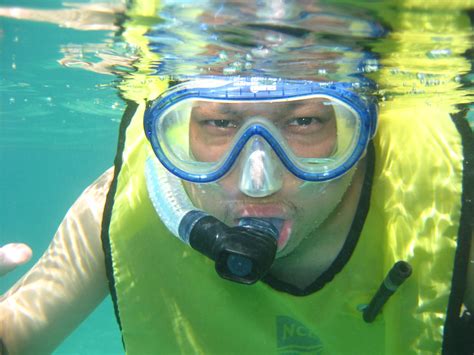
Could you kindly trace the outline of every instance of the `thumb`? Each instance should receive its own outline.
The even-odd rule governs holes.
[[[21,243],[11,243],[7,244],[0,248],[0,276],[2,276],[16,268],[18,266],[23,264],[27,262],[31,259],[32,255],[32,250],[28,245]]]

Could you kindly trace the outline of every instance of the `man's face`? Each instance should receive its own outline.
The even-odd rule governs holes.
[[[276,226],[280,233],[278,243],[278,257],[284,256],[296,249],[303,239],[309,237],[312,233],[337,207],[349,185],[353,174],[350,172],[342,177],[327,183],[318,183],[304,182],[286,170],[274,155],[269,146],[261,159],[272,159],[272,163],[281,165],[269,176],[264,177],[257,172],[251,171],[252,179],[268,179],[279,180],[273,185],[279,187],[256,197],[240,185],[242,174],[250,172],[242,168],[251,159],[248,154],[242,154],[230,172],[216,183],[204,184],[185,183],[186,190],[195,205],[213,215],[229,225],[237,225],[242,217],[252,217],[266,219]],[[194,107],[191,114],[190,127],[190,152],[197,161],[213,162],[218,161],[228,152],[239,129],[249,118],[262,117],[276,127],[290,150],[297,156],[303,158],[328,158],[337,147],[337,125],[333,108],[322,99],[309,101],[283,102],[253,105],[238,103],[232,105],[210,102]],[[258,170],[258,161],[249,169]],[[247,144],[251,144],[253,136]]]

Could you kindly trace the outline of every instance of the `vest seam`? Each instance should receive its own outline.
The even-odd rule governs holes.
[[[122,117],[119,132],[119,136],[117,146],[117,152],[114,161],[114,175],[107,195],[103,214],[101,230],[101,238],[105,261],[105,265],[107,280],[114,308],[114,311],[120,331],[122,332],[122,326],[119,313],[117,293],[115,286],[114,272],[112,260],[112,254],[110,242],[109,228],[110,228],[112,214],[118,182],[118,177],[120,173],[123,162],[123,152],[125,147],[126,133],[128,127],[136,111],[138,104],[130,100],[125,100],[127,105]],[[125,344],[122,335],[122,342],[125,348]]]

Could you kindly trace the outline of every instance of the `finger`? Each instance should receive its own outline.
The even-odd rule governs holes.
[[[10,243],[0,248],[0,276],[1,276],[9,272],[18,266],[23,264],[27,262],[31,259],[32,255],[32,250],[28,245],[21,243]]]

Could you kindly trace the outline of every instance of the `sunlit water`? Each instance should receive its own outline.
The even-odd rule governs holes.
[[[238,1],[222,3],[207,1],[197,8],[194,1],[167,1],[159,16],[142,15],[135,9],[127,20],[117,14],[116,29],[106,15],[71,29],[52,24],[0,17],[1,76],[0,81],[0,162],[3,172],[0,176],[0,242],[22,241],[31,244],[37,260],[45,249],[68,208],[87,185],[113,163],[120,117],[126,105],[117,93],[129,98],[138,97],[150,78],[219,74],[230,75],[252,75],[351,81],[363,74],[380,83],[376,94],[384,102],[403,95],[410,99],[434,102],[441,97],[450,105],[471,104],[473,78],[471,64],[473,34],[468,15],[460,10],[426,10],[418,6],[412,11],[397,9],[394,5],[373,3],[364,9],[355,5],[340,8],[310,1],[291,6],[279,1],[258,2],[258,6],[243,5]],[[58,348],[57,354],[91,354],[122,353],[122,345],[109,299]],[[60,9],[61,1],[3,0],[0,5]],[[1,280],[0,291],[5,291],[28,269],[26,265]],[[474,120],[472,110],[466,114],[473,128]],[[90,30],[92,26],[102,24],[102,30]],[[391,31],[395,24],[404,30]]]

